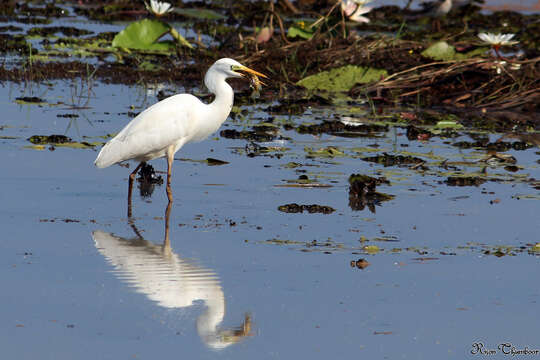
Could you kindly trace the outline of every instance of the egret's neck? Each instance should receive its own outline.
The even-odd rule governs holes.
[[[201,335],[217,332],[218,325],[223,321],[225,314],[225,301],[224,294],[219,284],[216,284],[215,288],[204,289],[208,291],[209,298],[203,299],[207,308],[205,312],[198,317],[197,324],[198,330]]]
[[[226,120],[232,108],[234,99],[234,92],[231,86],[226,81],[226,76],[219,72],[211,70],[208,71],[205,77],[205,84],[210,91],[215,94],[215,98],[213,102],[209,104],[209,106],[216,120],[219,119],[220,124]]]

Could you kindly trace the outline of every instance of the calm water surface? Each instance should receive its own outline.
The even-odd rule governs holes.
[[[169,243],[165,242],[165,188],[157,186],[151,198],[134,197],[132,224],[126,217],[127,176],[130,170],[117,165],[101,171],[92,166],[99,149],[33,149],[26,139],[33,135],[65,134],[77,141],[104,141],[100,136],[115,132],[129,121],[128,110],[137,112],[157,100],[143,88],[93,83],[89,89],[79,81],[27,86],[6,84],[0,89],[3,114],[0,124],[3,170],[0,174],[3,239],[0,244],[3,321],[0,336],[5,359],[100,359],[173,357],[242,359],[327,358],[449,359],[483,357],[470,354],[474,343],[483,342],[485,349],[497,349],[498,344],[508,342],[518,348],[538,349],[539,287],[535,277],[539,269],[538,257],[525,251],[501,257],[483,254],[487,250],[526,247],[539,242],[538,191],[522,179],[540,178],[538,148],[507,152],[517,159],[519,177],[498,166],[485,168],[497,180],[475,187],[450,187],[443,183],[446,171],[436,166],[437,157],[457,161],[476,161],[486,154],[450,146],[453,141],[471,140],[464,132],[460,138],[409,142],[403,128],[393,127],[370,138],[317,137],[280,129],[285,140],[261,145],[286,147],[283,156],[245,156],[245,140],[228,140],[217,135],[204,142],[187,146],[178,153],[173,172],[174,201],[169,220]],[[376,207],[376,211],[350,209],[347,178],[352,172],[387,177],[391,183],[377,188],[395,198]],[[405,167],[385,167],[360,160],[359,156],[406,152],[425,158],[430,170],[422,173]],[[275,119],[297,125],[346,114],[362,120],[364,109],[327,108],[309,110],[302,116]],[[276,208],[289,203],[329,205],[337,210],[331,214],[286,214]],[[266,104],[255,104],[244,119],[230,120],[222,127],[240,130],[267,118]],[[347,156],[332,158],[306,158],[307,148],[317,149],[329,146],[339,147]],[[303,174],[328,188],[281,187]],[[17,104],[15,97],[38,96],[46,102],[41,105]],[[222,166],[210,166],[198,161],[211,157],[230,162]],[[365,269],[351,268],[350,261],[364,258],[371,264]],[[374,244],[381,251],[370,255],[362,248]],[[161,172],[167,167],[164,160],[151,162]],[[465,166],[470,173],[482,171],[482,165]],[[56,117],[65,113],[80,115],[76,118]],[[295,169],[285,166],[292,161],[301,165]],[[489,358],[507,358],[501,352]]]

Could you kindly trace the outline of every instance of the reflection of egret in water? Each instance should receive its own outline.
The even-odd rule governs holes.
[[[138,237],[131,239],[122,238],[102,231],[93,231],[93,237],[96,248],[115,267],[114,274],[121,279],[159,305],[166,308],[180,308],[192,306],[196,302],[202,300],[208,309],[197,318],[197,332],[206,345],[214,349],[221,349],[238,342],[250,334],[251,322],[250,316],[246,314],[242,325],[233,329],[219,329],[219,325],[223,320],[225,313],[225,298],[217,274],[190,261],[181,258],[171,250],[169,238],[169,219],[172,202],[167,205],[165,221],[165,237],[163,245],[157,245],[142,238],[132,221],[131,225]]]

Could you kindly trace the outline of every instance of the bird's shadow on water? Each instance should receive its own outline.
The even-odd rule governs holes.
[[[114,268],[113,273],[137,292],[143,294],[158,306],[169,309],[187,308],[202,301],[206,307],[205,311],[197,318],[196,325],[198,334],[207,347],[216,350],[223,349],[242,340],[251,335],[251,317],[247,312],[239,326],[226,329],[220,327],[225,315],[226,304],[224,294],[219,277],[214,271],[198,264],[193,260],[188,260],[173,252],[170,243],[170,231],[169,224],[172,205],[170,201],[166,208],[164,221],[165,227],[164,242],[159,245],[144,239],[131,216],[127,219],[136,236],[131,238],[124,238],[99,230],[92,232],[94,243],[97,249]]]

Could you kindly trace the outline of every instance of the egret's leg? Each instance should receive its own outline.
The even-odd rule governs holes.
[[[171,253],[170,241],[169,236],[169,224],[170,214],[172,206],[172,202],[168,202],[165,213],[165,234],[163,246],[163,251],[166,255]]]
[[[167,156],[168,167],[167,172],[167,182],[166,189],[169,202],[170,203],[174,202],[173,201],[171,186],[171,176],[172,166],[174,158],[174,154],[169,153]]]
[[[132,191],[133,183],[135,179],[136,175],[139,170],[145,163],[141,162],[135,169],[134,171],[130,173],[128,183],[128,218],[132,217],[131,216],[131,203]]]

